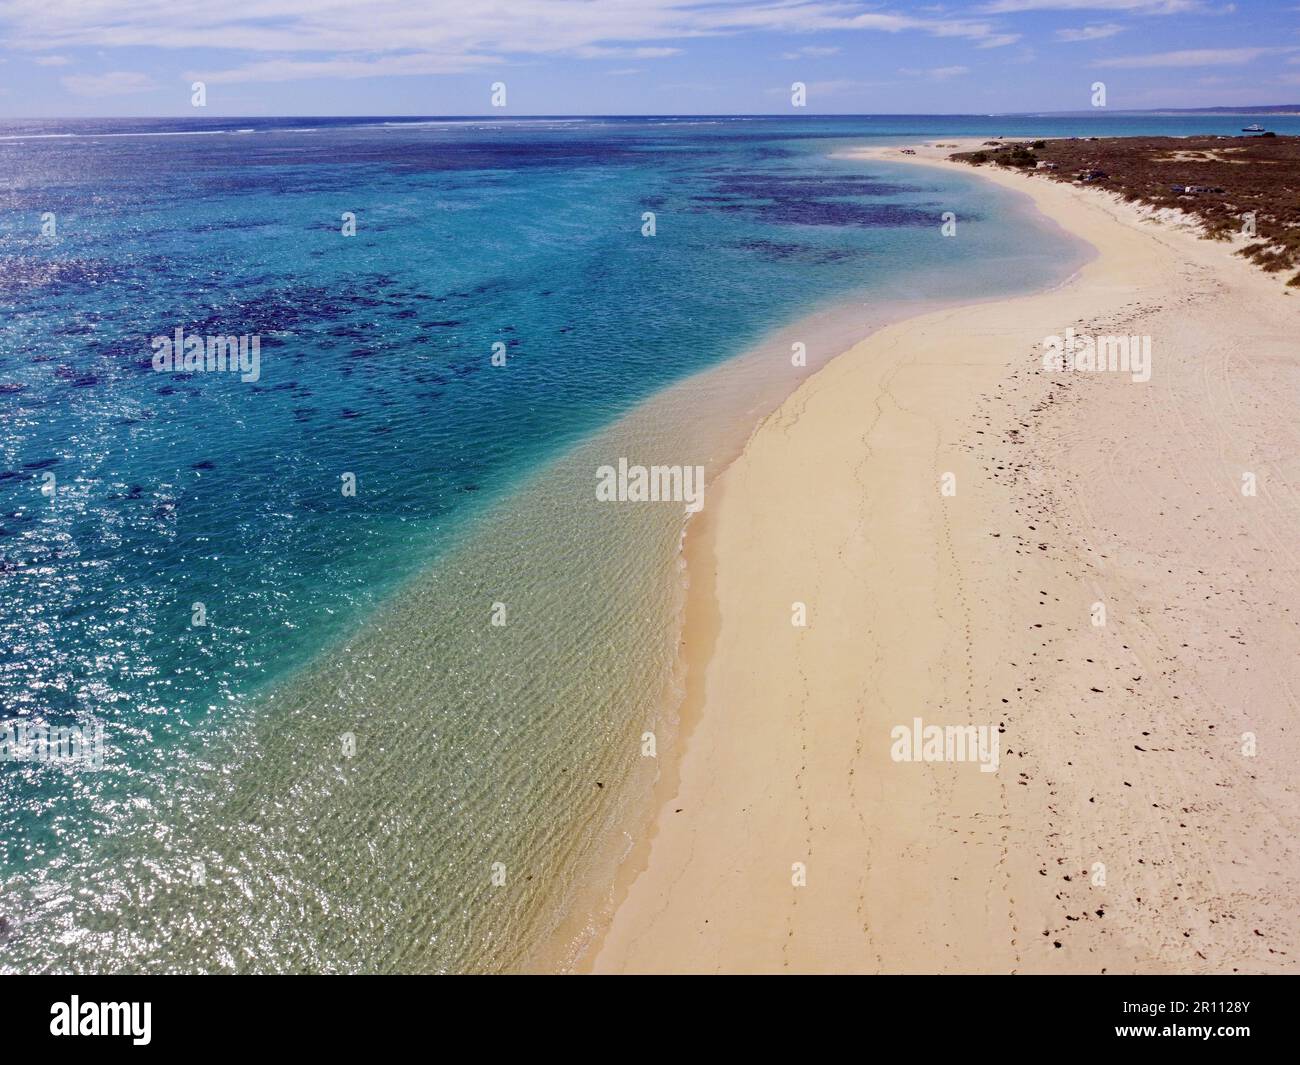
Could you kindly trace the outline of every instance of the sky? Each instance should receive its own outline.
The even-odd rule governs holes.
[[[1089,110],[1099,81],[1109,109],[1285,104],[1300,102],[1300,0],[973,0],[956,4],[868,3],[845,0],[226,0],[0,0],[0,115],[6,117],[352,115],[813,114],[963,113]],[[805,85],[805,106],[798,113],[791,102],[794,82]],[[194,107],[194,83],[202,81],[205,105]],[[504,106],[493,106],[494,85],[504,85]]]

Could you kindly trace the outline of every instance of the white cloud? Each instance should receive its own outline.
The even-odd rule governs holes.
[[[919,76],[937,80],[944,80],[969,73],[969,68],[964,66],[956,65],[952,66],[925,69],[905,68],[899,71],[909,76]]]
[[[916,15],[867,10],[843,0],[764,0],[754,3],[701,3],[697,0],[479,0],[457,4],[419,0],[225,0],[220,4],[175,4],[162,0],[0,0],[0,20],[12,45],[29,50],[65,50],[74,47],[200,49],[247,53],[241,65],[194,74],[212,82],[452,72],[534,55],[565,55],[594,59],[616,56],[652,59],[678,54],[679,48],[666,46],[696,38],[754,32],[805,34],[833,32],[915,33],[965,40],[985,48],[1005,46],[1020,38],[993,21],[939,14]]]
[[[893,87],[898,83],[885,81],[864,81],[849,79],[837,79],[806,83],[806,87],[808,99],[810,103],[819,98],[830,96],[841,96],[847,93],[860,93],[864,91]],[[764,90],[767,95],[788,97],[790,93],[790,86],[781,86]]]
[[[1268,55],[1290,53],[1300,49],[1293,47],[1247,47],[1241,48],[1187,50],[1143,55],[1132,55],[1100,60],[1093,64],[1099,67],[1132,69],[1149,68],[1221,66],[1246,64]]]
[[[1080,28],[1063,28],[1056,31],[1056,39],[1067,42],[1078,42],[1104,39],[1114,36],[1123,31],[1124,27],[1115,23],[1085,25]]]
[[[156,83],[147,75],[141,73],[124,71],[117,71],[98,75],[69,75],[59,79],[66,90],[78,96],[95,97],[125,95],[148,91],[156,87]]]
[[[72,61],[66,57],[58,55],[38,56],[32,61],[37,65],[47,67],[59,67],[69,65]]]
[[[251,82],[278,82],[316,78],[351,79],[382,76],[430,75],[465,72],[486,67],[497,68],[500,61],[493,57],[478,55],[446,55],[420,53],[373,58],[309,60],[278,59],[255,62],[220,71],[186,71],[185,80],[202,80],[211,84]]]
[[[783,53],[782,58],[788,60],[793,60],[805,58],[821,58],[837,54],[842,50],[837,46],[805,46],[795,51]]]
[[[1131,12],[1146,15],[1167,15],[1206,12],[1207,4],[1202,0],[991,0],[977,9],[984,14],[1005,14],[1035,11],[1075,11],[1086,10]]]
[[[602,58],[635,58],[640,59],[665,58],[682,54],[682,49],[671,47],[620,47],[598,46],[584,46],[573,50],[573,54],[581,58],[597,59]]]

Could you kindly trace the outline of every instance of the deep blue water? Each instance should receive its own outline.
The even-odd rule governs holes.
[[[971,179],[829,159],[839,146],[930,136],[1237,132],[1240,117],[903,118],[526,120],[242,119],[6,122],[0,130],[0,719],[72,721],[91,713],[111,725],[124,759],[164,761],[200,720],[219,717],[340,639],[405,578],[473,529],[473,514],[558,451],[676,379],[726,358],[794,315],[864,291],[882,299],[976,296],[1028,286],[1052,249],[1014,239],[1003,197]],[[0,873],[44,861],[54,841],[83,822],[69,813],[131,800],[127,786],[107,780],[90,786],[15,765],[0,765]],[[150,338],[184,333],[260,336],[260,378],[154,370]],[[962,242],[935,240],[940,213],[952,209],[962,220]],[[1264,118],[1269,129],[1300,133],[1300,119]],[[641,236],[643,212],[655,213],[656,236]],[[493,344],[504,344],[507,367],[491,366]],[[343,213],[355,214],[356,236],[341,235]],[[356,496],[339,491],[344,474],[356,475]],[[192,625],[193,604],[202,602],[208,624]]]

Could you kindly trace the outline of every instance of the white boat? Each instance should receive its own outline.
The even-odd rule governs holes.
[[[1242,132],[1260,133],[1265,132],[1264,127],[1256,123],[1243,128]]]

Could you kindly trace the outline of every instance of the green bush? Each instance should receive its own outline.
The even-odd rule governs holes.
[[[1033,167],[1037,163],[1037,158],[1034,153],[1022,145],[1015,145],[1001,160],[1004,165],[1019,168]]]

